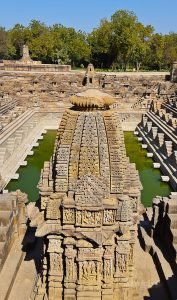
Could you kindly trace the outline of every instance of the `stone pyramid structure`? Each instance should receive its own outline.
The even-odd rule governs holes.
[[[36,206],[31,213],[31,226],[37,227],[36,232],[36,237],[43,237],[44,242],[43,265],[41,276],[36,288],[36,299],[46,299],[50,300],[63,299],[67,300],[82,299],[101,299],[105,300],[112,299],[131,299],[134,286],[134,246],[137,233],[136,231],[140,200],[140,184],[139,177],[134,164],[131,164],[126,156],[123,134],[119,120],[118,113],[108,108],[115,100],[107,94],[95,89],[89,89],[70,98],[73,107],[65,111],[57,135],[54,153],[52,159],[44,165],[39,185],[41,197],[41,206],[39,210]]]

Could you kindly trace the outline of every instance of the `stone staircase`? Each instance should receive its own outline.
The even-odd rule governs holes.
[[[177,184],[176,174],[177,174],[176,154],[175,152],[177,149],[177,141],[176,137],[177,133],[175,119],[172,113],[168,113],[165,108],[158,109],[154,103],[146,114],[142,116],[142,120],[137,127],[138,134],[142,139],[142,143],[147,145],[148,152],[153,153],[153,157],[155,162],[159,163],[163,174],[169,177],[169,181],[172,187],[176,190]]]

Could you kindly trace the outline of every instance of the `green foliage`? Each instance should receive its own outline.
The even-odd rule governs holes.
[[[8,52],[7,45],[7,34],[5,30],[5,28],[1,27],[0,28],[0,59],[5,58],[3,57],[7,57]]]
[[[115,12],[111,19],[112,21],[112,38],[111,36],[112,49],[114,52],[114,62],[120,63],[120,67],[121,69],[123,65],[123,69],[126,70],[127,63],[129,62],[133,53],[134,47],[136,43],[137,35],[137,22],[138,24],[137,18],[133,12],[126,11],[122,10]]]
[[[177,60],[177,33],[169,33],[169,35],[165,35],[164,38],[164,58],[166,62],[168,65]]]
[[[173,61],[177,60],[177,33],[170,33],[165,35],[154,33],[154,28],[150,25],[146,26],[140,22],[134,12],[125,10],[119,10],[114,13],[110,20],[106,19],[102,19],[98,27],[93,29],[91,33],[87,34],[81,31],[77,31],[73,28],[68,28],[60,24],[55,24],[52,26],[47,26],[43,23],[37,20],[32,20],[28,26],[24,26],[20,24],[16,24],[13,28],[7,31],[0,26],[0,59],[19,59],[22,54],[22,47],[25,43],[29,46],[31,57],[35,60],[40,60],[45,63],[51,63],[70,64],[74,67],[86,66],[89,62],[93,62],[96,68],[103,69],[110,69],[126,70],[128,65],[132,69],[140,70],[140,67],[147,70],[153,69],[154,70],[167,69]]]
[[[102,19],[99,28],[95,28],[92,32],[92,33],[88,35],[88,40],[90,47],[92,55],[92,61],[97,67],[101,67],[102,68],[106,66],[108,67],[109,66],[111,61],[112,61],[111,56],[111,47],[110,43],[111,37],[111,24],[108,20],[104,19]]]
[[[164,50],[164,37],[160,34],[155,33],[152,37],[149,45],[148,54],[149,65],[156,69],[161,70],[162,64],[163,66]]]

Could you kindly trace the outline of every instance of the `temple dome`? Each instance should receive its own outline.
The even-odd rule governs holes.
[[[114,98],[110,95],[106,93],[104,93],[97,89],[90,88],[83,92],[77,94],[73,96],[71,96],[70,101],[73,105],[81,107],[94,107],[101,108],[108,107],[114,103]]]

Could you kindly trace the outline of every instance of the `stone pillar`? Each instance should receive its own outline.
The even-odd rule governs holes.
[[[158,131],[158,127],[152,127],[152,135],[153,139],[155,139],[157,135]]]
[[[158,142],[160,148],[164,143],[164,133],[158,133],[157,135],[158,137]]]
[[[171,66],[171,75],[170,73],[171,77],[171,82],[177,82],[177,62],[173,62]]]
[[[135,242],[137,234],[137,227],[135,224],[134,228],[131,229],[130,232],[131,237],[129,241],[130,249],[129,247],[128,262],[128,266],[129,278],[133,278],[134,276],[134,254]],[[128,251],[128,246],[127,248],[127,253]]]
[[[47,252],[49,253],[50,266],[48,280],[48,288],[49,300],[51,300],[62,299],[63,291],[62,283],[63,279],[63,260],[62,256],[63,254],[63,250],[61,246],[61,241],[62,237],[58,236],[49,236],[49,244]]]
[[[148,120],[148,117],[144,115],[143,115],[142,119],[142,123],[143,127],[145,127]]]
[[[48,274],[47,265],[46,248],[45,242],[43,245],[44,256],[43,258],[42,273],[41,275],[43,275],[38,279],[36,291],[35,294],[36,292],[35,300],[42,300],[46,298],[47,300],[47,293],[46,295],[47,287],[47,278]]]
[[[112,245],[106,245],[105,248],[103,260],[103,282],[104,282],[102,286],[102,300],[106,300],[113,299],[113,282],[114,264],[114,249]]]
[[[129,240],[119,240],[118,238],[117,243],[115,255],[115,265],[114,284],[114,299],[120,300],[118,299],[124,299],[122,296],[129,286],[130,285],[129,278],[129,267],[130,251],[130,247]],[[120,295],[116,297],[116,295]],[[130,254],[133,255],[133,253]]]
[[[27,216],[26,205],[25,205],[28,201],[27,195],[19,190],[16,191],[17,202],[18,210],[17,223],[17,227],[18,235],[25,234],[26,230],[27,226],[26,228]]]
[[[173,145],[172,141],[165,141],[166,154],[168,158],[169,156],[170,158],[170,156],[172,153]]]
[[[147,123],[147,130],[149,133],[152,127],[152,122],[150,121],[148,122]]]
[[[77,271],[77,267],[75,261],[77,251],[74,247],[75,240],[71,238],[66,238],[64,242],[65,246],[65,269],[64,288],[64,299],[67,300],[75,300],[76,298],[76,289]]]

